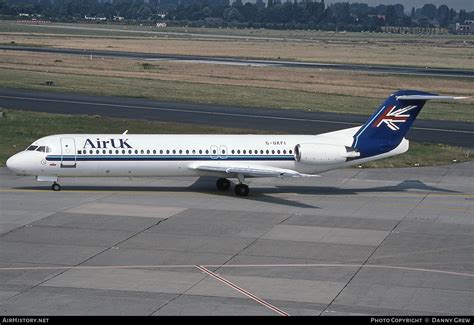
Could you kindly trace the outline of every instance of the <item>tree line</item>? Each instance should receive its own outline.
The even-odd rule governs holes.
[[[284,29],[307,29],[359,31],[378,31],[384,26],[417,27],[441,27],[446,28],[451,24],[474,18],[474,12],[463,10],[457,11],[445,5],[426,4],[422,7],[407,10],[402,4],[370,6],[366,4],[343,2],[327,5],[322,1],[299,0],[270,0],[266,3],[260,0],[255,3],[243,3],[242,0],[237,0],[231,4],[226,0],[60,0],[0,0],[0,15],[4,17],[16,17],[20,14],[38,14],[51,20],[68,21],[75,21],[83,19],[85,15],[105,17],[111,19],[115,16],[120,16],[129,21],[154,22],[165,19],[169,25],[217,27],[238,27]],[[161,16],[166,10],[166,17]]]
[[[280,29],[304,29],[362,31],[379,31],[382,26],[421,27],[438,27],[447,28],[451,24],[458,22],[463,22],[467,19],[474,19],[474,12],[468,12],[464,10],[456,11],[446,5],[437,6],[432,4],[426,4],[421,8],[413,8],[407,14],[404,6],[400,4],[392,5],[380,5],[373,7],[366,4],[341,2],[330,5],[325,5],[324,0],[320,2],[273,2],[276,0],[268,0],[268,5],[265,6],[258,2],[255,4],[238,1],[230,5],[220,5],[212,6],[205,2],[201,2],[186,6],[181,5],[170,11],[168,17],[172,21],[192,26],[273,28]]]

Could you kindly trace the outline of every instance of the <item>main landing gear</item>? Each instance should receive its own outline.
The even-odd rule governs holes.
[[[218,190],[222,191],[226,191],[229,190],[230,186],[231,186],[231,182],[227,179],[223,178],[219,178],[216,182],[216,186]]]
[[[54,182],[51,187],[53,191],[60,191],[61,189],[61,185],[55,182]]]
[[[234,193],[238,196],[247,196],[249,193],[249,186],[245,184],[243,184],[244,179],[239,174],[239,181],[240,183],[236,185],[234,189]],[[216,185],[217,189],[221,191],[226,191],[230,189],[231,183],[228,179],[223,178],[219,178],[216,182]]]
[[[242,184],[237,184],[234,189],[234,193],[238,196],[248,196],[249,192],[249,188],[248,185],[244,184],[240,183]]]

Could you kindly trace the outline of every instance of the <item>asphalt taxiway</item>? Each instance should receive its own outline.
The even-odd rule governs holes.
[[[168,102],[127,97],[99,96],[93,96],[80,94],[22,90],[16,89],[0,89],[0,107],[23,110],[53,113],[99,115],[105,117],[147,119],[169,122],[226,127],[254,129],[264,130],[273,133],[310,134],[317,134],[362,125],[368,120],[368,115],[347,114],[320,112],[309,112],[301,110],[272,109],[264,108],[247,108],[217,105]],[[455,121],[445,121],[423,120],[417,119],[408,132],[407,139],[420,142],[440,143],[468,148],[473,148],[474,123]]]
[[[400,66],[388,65],[348,64],[327,63],[315,62],[306,62],[282,60],[251,59],[236,57],[223,57],[151,53],[130,52],[122,51],[111,51],[83,49],[34,47],[11,45],[0,45],[0,51],[11,51],[41,53],[53,53],[57,54],[104,57],[119,58],[135,60],[159,60],[189,62],[216,64],[240,65],[255,66],[267,66],[291,68],[319,69],[323,69],[369,73],[377,73],[391,75],[424,76],[439,77],[449,77],[474,78],[474,70],[470,69],[441,68]]]
[[[64,179],[62,192],[52,192],[47,184],[37,183],[33,177],[16,176],[5,168],[0,168],[0,314],[9,315],[330,315],[423,315],[472,314],[474,307],[474,266],[472,256],[474,244],[474,162],[448,166],[395,169],[347,169],[325,173],[321,178],[304,180],[256,179],[250,183],[252,191],[248,198],[235,197],[232,193],[218,193],[214,188],[214,179],[204,178],[90,179]]]

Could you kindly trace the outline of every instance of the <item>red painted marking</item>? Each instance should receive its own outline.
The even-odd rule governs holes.
[[[396,106],[388,106],[380,115],[373,124],[373,126],[377,127],[381,122],[382,120],[387,118],[387,114]]]
[[[282,310],[274,306],[262,299],[249,292],[244,289],[239,287],[233,283],[226,279],[213,272],[202,266],[196,265],[197,268],[203,272],[216,279],[237,291],[241,293],[262,305],[279,314],[282,316],[289,316],[291,315]]]

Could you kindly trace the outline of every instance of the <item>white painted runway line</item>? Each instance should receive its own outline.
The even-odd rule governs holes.
[[[172,268],[195,268],[199,266],[207,268],[278,268],[301,267],[307,267],[311,268],[322,267],[331,267],[350,268],[359,267],[368,268],[391,269],[407,271],[412,271],[434,273],[466,277],[474,277],[474,273],[467,273],[432,269],[385,265],[337,264],[237,264],[215,265],[178,264],[174,265],[170,264],[171,265],[122,265],[100,266],[42,266],[20,267],[0,267],[0,271],[44,270],[69,270],[120,269],[149,269]]]

